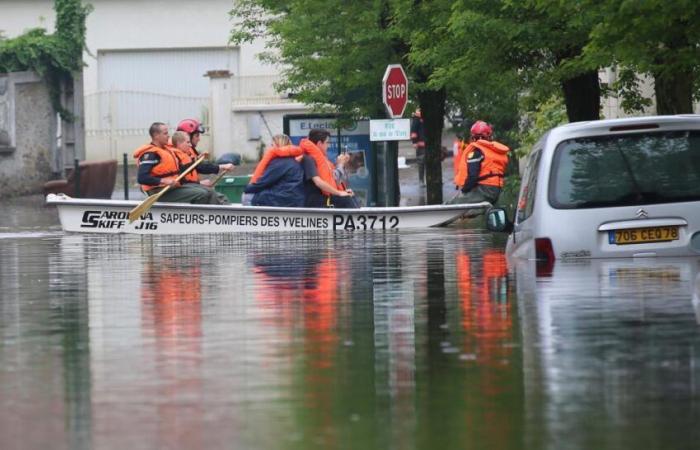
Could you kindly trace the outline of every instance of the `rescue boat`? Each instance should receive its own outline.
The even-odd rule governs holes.
[[[64,231],[83,233],[162,235],[220,233],[300,231],[376,231],[414,229],[445,226],[463,217],[468,212],[475,214],[482,213],[492,206],[487,202],[470,204],[391,207],[365,207],[357,209],[301,208],[246,206],[237,204],[227,205],[199,205],[180,203],[156,203],[146,212],[133,222],[129,222],[128,213],[141,202],[135,201],[72,198],[62,194],[48,194],[46,203],[57,207],[61,225]]]

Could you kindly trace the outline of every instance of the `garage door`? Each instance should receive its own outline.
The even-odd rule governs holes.
[[[206,121],[208,115],[209,93],[209,78],[203,76],[209,70],[227,70],[237,74],[237,48],[207,48],[203,49],[179,49],[104,51],[98,52],[98,92],[86,97],[86,129],[91,130],[142,130],[156,120],[173,124],[186,117],[195,117]]]
[[[215,49],[190,49],[119,51],[100,51],[98,55],[98,87],[102,92],[111,89],[137,91],[194,97],[203,97],[208,95],[208,78],[202,76],[209,70],[228,70],[237,74],[237,49],[221,48]]]

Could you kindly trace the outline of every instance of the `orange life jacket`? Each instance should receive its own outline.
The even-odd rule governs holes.
[[[456,174],[458,171],[458,166],[461,159],[463,153],[468,145],[465,141],[457,139],[453,143],[453,159],[454,173]]]
[[[149,152],[155,153],[159,159],[159,163],[154,166],[151,170],[151,174],[156,177],[161,178],[176,176],[180,174],[182,166],[194,162],[188,155],[177,149],[172,147],[161,148],[152,144],[148,144],[137,148],[132,156],[137,160],[137,164],[140,164],[140,158],[145,154]],[[184,181],[197,183],[199,181],[195,169],[185,176]],[[151,185],[142,185],[142,190],[147,191],[160,187]]]
[[[478,140],[469,144],[462,152],[459,159],[454,179],[455,184],[461,189],[466,184],[468,173],[467,160],[475,149],[479,149],[482,153],[484,157],[481,166],[478,180],[478,184],[498,187],[503,188],[503,179],[508,161],[508,156],[509,148],[503,144],[495,141]]]
[[[336,189],[341,190],[342,188],[338,186],[333,173],[335,169],[335,165],[329,161],[324,152],[316,145],[307,139],[301,139],[300,146],[304,153],[314,159],[318,173],[322,180],[323,180],[332,186]],[[332,194],[328,192],[323,191],[321,192],[328,197]]]
[[[289,146],[277,147],[272,147],[267,150],[261,160],[256,167],[249,183],[254,183],[264,172],[271,161],[276,158],[289,157],[295,157],[303,154],[303,150],[299,146],[287,145]]]
[[[200,154],[194,147],[190,146],[185,150],[180,150],[174,147],[171,142],[168,146],[181,153],[185,154],[189,157],[192,162],[199,158]],[[195,167],[189,174],[185,176],[185,181],[192,183],[199,183],[199,174]],[[188,164],[187,162],[182,164]]]

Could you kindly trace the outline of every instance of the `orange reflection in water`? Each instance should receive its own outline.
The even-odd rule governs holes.
[[[512,412],[507,406],[497,407],[493,403],[506,398],[515,388],[517,381],[512,378],[512,371],[509,366],[513,351],[511,343],[514,337],[513,322],[511,307],[507,297],[507,266],[504,253],[493,250],[485,250],[481,264],[472,261],[469,255],[463,249],[456,253],[457,284],[462,311],[462,326],[465,334],[464,341],[465,352],[474,354],[479,368],[478,385],[472,387],[481,393],[474,396],[472,389],[468,390],[465,400],[468,405],[465,420],[469,429],[479,430],[488,443],[488,448],[508,448],[515,433],[515,426],[510,420]]]
[[[511,305],[507,298],[507,263],[503,253],[495,250],[485,251],[480,265],[473,264],[469,255],[461,249],[456,254],[457,283],[460,301],[462,306],[462,326],[465,332],[465,346],[467,351],[472,351],[482,364],[493,366],[498,365],[505,361],[512,353],[511,346],[507,345],[513,338],[513,323]]]
[[[185,258],[163,257],[146,265],[142,277],[142,328],[144,335],[153,337],[156,374],[159,380],[152,396],[157,405],[158,428],[157,437],[160,448],[202,448],[204,444],[202,429],[204,411],[201,407],[202,387],[201,375],[202,353],[201,271],[199,258],[191,257]]]
[[[285,254],[277,258],[268,254],[254,257],[254,272],[257,286],[256,299],[264,313],[264,322],[276,328],[283,335],[292,337],[301,328],[303,338],[301,351],[290,348],[290,356],[303,354],[303,358],[293,358],[301,364],[297,367],[302,375],[299,379],[303,398],[304,410],[298,417],[305,417],[306,432],[319,438],[328,446],[335,446],[334,437],[326,433],[334,427],[332,411],[335,400],[333,384],[336,379],[334,372],[338,341],[339,273],[345,273],[337,259],[328,252],[311,252],[310,254],[291,257]]]

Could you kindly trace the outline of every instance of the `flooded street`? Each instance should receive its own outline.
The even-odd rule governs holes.
[[[63,234],[54,211],[33,198],[0,204],[0,449],[292,448],[360,448],[365,449],[490,448],[502,449],[693,448],[700,438],[700,259],[597,260],[538,267],[532,262],[507,264],[503,238],[478,230],[451,228],[408,232],[269,234],[154,237]]]

